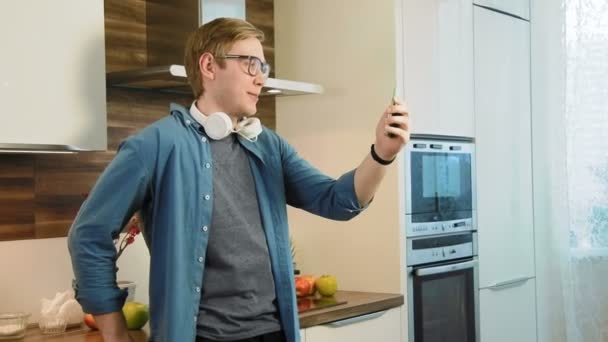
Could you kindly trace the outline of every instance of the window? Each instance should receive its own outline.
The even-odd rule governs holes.
[[[608,256],[608,19],[608,3],[604,0],[565,1],[566,11],[565,43],[566,47],[566,99],[565,103],[567,144],[568,200],[570,223],[570,248],[574,255],[601,255]]]

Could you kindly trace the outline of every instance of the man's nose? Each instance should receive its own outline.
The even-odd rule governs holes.
[[[261,71],[259,71],[254,78],[254,83],[259,86],[263,86],[266,80],[266,78]]]

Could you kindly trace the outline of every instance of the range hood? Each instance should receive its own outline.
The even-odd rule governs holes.
[[[246,20],[246,0],[188,0],[169,5],[162,2],[152,2],[146,7],[147,19],[146,25],[147,55],[147,68],[106,73],[106,81],[108,86],[153,90],[191,95],[192,91],[187,79],[185,67],[181,64],[184,58],[180,53],[183,49],[187,36],[196,28],[218,17],[229,17]],[[322,94],[324,90],[322,86],[316,84],[272,78],[268,78],[262,90],[260,96],[283,96],[313,94]],[[261,16],[252,12],[254,23],[263,24],[260,20]],[[259,8],[253,11],[259,11],[263,10]]]
[[[112,72],[106,74],[106,81],[108,86],[141,89],[151,89],[160,91],[184,94],[192,94],[184,66],[173,64],[174,65],[158,66],[126,71]],[[322,85],[272,78],[268,78],[261,92],[260,96],[283,96],[313,94],[322,94],[324,90]]]

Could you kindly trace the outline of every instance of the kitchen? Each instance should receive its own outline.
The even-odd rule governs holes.
[[[546,113],[560,112],[559,65],[545,62],[560,48],[561,37],[553,32],[560,13],[559,4],[533,0],[527,13],[528,1],[356,1],[299,1],[278,0],[274,1],[247,1],[247,18],[275,39],[267,40],[266,59],[273,61],[276,78],[322,85],[324,94],[262,98],[259,112],[262,122],[286,138],[306,159],[330,175],[337,176],[357,163],[369,148],[378,112],[390,99],[395,83],[411,108],[414,133],[475,137],[477,157],[477,199],[479,276],[486,287],[520,279],[520,283],[504,291],[480,290],[479,326],[481,341],[566,341],[565,308],[560,307],[561,290],[555,284],[557,262],[553,255],[549,229],[553,187],[545,181],[556,161],[540,158],[556,147],[551,138],[559,128]],[[191,96],[167,92],[134,90],[107,86],[107,152],[82,152],[78,154],[0,154],[2,213],[0,259],[4,270],[0,290],[0,312],[21,310],[33,313],[32,323],[40,309],[40,300],[69,289],[72,276],[64,236],[82,200],[122,139],[167,114],[168,102],[189,103]],[[295,210],[289,211],[290,225],[297,250],[297,266],[306,273],[336,275],[341,290],[401,294],[407,302],[404,172],[403,164],[391,167],[371,207],[357,219],[346,223],[329,221]],[[105,6],[105,72],[141,69],[151,65],[147,11],[160,1],[106,1]],[[526,48],[526,20],[495,21],[497,13],[471,3],[510,12],[500,4],[519,4],[513,11],[521,18],[538,18],[538,28],[529,33],[532,111],[520,110],[526,104],[500,97],[486,103],[476,102],[480,91],[488,100],[495,78],[503,77],[503,84],[515,85],[517,100],[526,99],[525,77],[511,79],[499,72],[493,59]],[[147,303],[147,250],[140,238],[121,256],[119,278],[137,280],[136,300]],[[481,29],[473,24],[482,21],[486,24],[515,25],[520,36],[509,46],[507,37],[499,40],[503,45],[485,50],[473,48],[498,41],[490,35],[494,30],[505,32],[504,26]],[[400,307],[397,320],[389,322],[389,332],[408,342],[407,304]],[[509,205],[523,203],[504,211],[495,205],[496,192],[518,197],[499,196]],[[314,330],[303,330],[304,339],[315,342]],[[480,110],[497,109],[493,117],[481,117]],[[501,222],[500,227],[486,227],[488,220]],[[527,66],[525,55],[519,61],[518,67]],[[520,127],[506,131],[515,121]],[[513,183],[495,181],[509,178]],[[527,194],[508,190],[523,189]]]

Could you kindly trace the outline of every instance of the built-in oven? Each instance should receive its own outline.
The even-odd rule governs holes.
[[[406,236],[410,237],[466,231],[476,231],[475,162],[475,147],[472,139],[468,138],[424,135],[412,135],[412,138],[405,148],[404,167],[405,172]]]
[[[407,239],[407,280],[408,326],[409,342],[479,342],[479,334],[478,262],[477,257],[477,232],[462,232],[439,236],[430,236]]]

